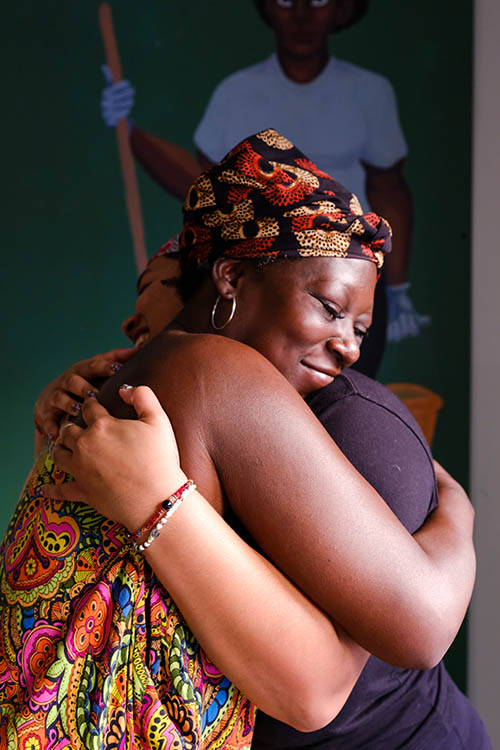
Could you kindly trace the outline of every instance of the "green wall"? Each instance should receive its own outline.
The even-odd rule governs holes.
[[[18,0],[3,10],[2,68],[4,81],[1,123],[3,132],[2,294],[5,320],[3,370],[4,411],[1,458],[6,492],[0,508],[0,526],[5,527],[32,459],[32,407],[40,388],[74,360],[126,343],[119,329],[120,321],[134,307],[135,275],[114,135],[102,125],[99,108],[103,54],[97,23],[97,1]],[[397,90],[402,122],[411,149],[406,171],[415,199],[416,220],[412,266],[413,296],[420,312],[432,314],[433,324],[419,338],[388,347],[381,375],[382,381],[407,380],[424,384],[443,396],[446,404],[440,416],[434,447],[437,458],[464,484],[468,479],[469,264],[471,45],[471,0],[411,2],[372,0],[372,9],[363,23],[334,39],[333,50],[339,56],[387,75]],[[272,49],[272,35],[257,17],[250,0],[172,3],[163,0],[121,1],[114,4],[115,22],[124,72],[137,88],[134,119],[141,127],[192,149],[191,135],[214,86],[222,77],[267,55]],[[139,180],[150,255],[179,227],[179,205],[141,173]],[[451,656],[450,670],[462,686],[466,677],[462,639]]]

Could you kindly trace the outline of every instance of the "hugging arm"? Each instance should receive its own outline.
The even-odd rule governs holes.
[[[180,361],[170,359],[166,374],[159,366],[149,377],[173,420],[186,472],[194,476],[206,496],[210,498],[210,486],[199,483],[200,458],[183,438],[182,425],[191,422],[186,433],[197,436],[200,423],[203,437],[233,507],[268,556],[366,649],[387,661],[411,668],[427,668],[438,661],[451,643],[466,610],[474,579],[474,554],[472,544],[472,510],[464,491],[447,475],[441,478],[440,506],[413,539],[381,499],[345,459],[307,407],[271,365],[257,353],[237,343],[211,336],[197,338],[198,344],[182,348]],[[138,384],[147,380],[134,359],[120,376]],[[186,400],[197,408],[186,411]],[[156,342],[147,348],[151,352],[160,345]],[[178,372],[183,372],[181,393]],[[135,497],[141,497],[141,488],[136,487]],[[202,360],[204,377],[198,377]]]
[[[214,662],[255,704],[273,716],[303,731],[312,731],[328,723],[344,704],[365,662],[368,655],[339,629],[271,564],[241,539],[201,495],[194,491],[181,505],[165,526],[159,537],[143,554],[174,599],[197,639]],[[175,442],[169,422],[152,392],[145,388],[122,392],[124,400],[134,405],[140,418],[134,421],[115,419],[93,398],[84,404],[83,413],[89,429],[83,430],[75,425],[64,429],[63,442],[54,448],[54,458],[58,464],[83,479],[55,489],[68,499],[87,498],[97,510],[134,531],[141,527],[161,500],[184,483],[186,477],[177,463]],[[202,453],[197,455],[193,475],[212,495]]]
[[[78,416],[82,401],[89,396],[89,392],[97,392],[96,379],[107,379],[121,367],[123,363],[137,352],[131,348],[118,348],[80,361],[71,366],[48,384],[40,393],[34,406],[35,438],[35,457],[39,454],[47,438],[54,441],[58,436],[61,422],[68,417]]]
[[[216,349],[211,336],[185,353],[188,372],[195,372],[197,356],[204,361],[202,412],[208,446],[231,505],[263,550],[296,584],[368,651],[387,661],[409,668],[428,668],[439,661],[451,643],[461,623],[471,595],[475,570],[475,560],[472,542],[473,512],[466,495],[451,478],[441,479],[441,503],[422,530],[412,537],[373,489],[347,461],[303,401],[274,368],[256,352],[234,342],[219,341]],[[153,377],[153,383],[173,419],[174,428],[180,418],[161,383]]]

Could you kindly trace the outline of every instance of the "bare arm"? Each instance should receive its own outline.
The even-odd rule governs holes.
[[[438,462],[434,461],[439,497],[439,504],[425,524],[413,536],[424,551],[433,561],[436,568],[448,573],[449,578],[448,589],[448,596],[453,596],[453,592],[458,591],[456,616],[449,622],[443,622],[442,628],[445,632],[448,626],[450,643],[456,634],[465,613],[464,608],[471,598],[476,568],[476,561],[472,538],[474,510],[463,488]],[[445,611],[449,611],[450,603],[445,606]],[[435,544],[438,537],[440,544]]]
[[[364,163],[366,175],[366,193],[370,204],[374,211],[385,217],[389,222],[393,230],[392,251],[386,258],[386,275],[388,284],[400,284],[407,281],[410,260],[413,217],[412,199],[410,191],[402,173],[404,159],[389,169],[383,169]]]
[[[206,501],[199,495],[194,495],[174,515],[160,536],[145,553],[148,561],[174,599],[193,632],[214,663],[263,711],[303,731],[318,729],[330,722],[344,705],[369,655],[339,629],[268,561],[241,540]]]
[[[364,647],[387,661],[414,668],[429,667],[440,659],[457,631],[468,603],[474,575],[474,557],[471,538],[472,516],[465,494],[454,489],[443,500],[420,547],[419,538],[413,539],[383,502],[341,454],[304,403],[267,361],[248,347],[217,337],[196,337],[196,346],[180,347],[165,369],[159,363],[149,381],[158,389],[174,423],[186,472],[198,477],[201,455],[191,447],[200,425],[233,507],[267,554]],[[130,363],[122,376],[133,382],[145,382],[145,368],[135,367],[141,360]],[[156,356],[163,343],[158,338],[147,350],[150,357]],[[208,498],[213,494],[208,486],[202,489]],[[151,372],[151,363],[146,364],[146,372]],[[204,363],[201,379],[199,363]],[[134,496],[141,497],[140,486]]]
[[[145,552],[147,559],[178,605],[196,637],[214,662],[261,709],[303,731],[318,729],[332,719],[344,704],[367,658],[367,654],[330,621],[270,563],[240,538],[201,495],[193,493],[173,515],[159,537]],[[84,431],[74,425],[64,431],[64,443],[73,449],[73,455],[59,445],[54,450],[54,457],[60,465],[85,478],[81,484],[66,485],[63,493],[85,492],[99,511],[135,530],[142,525],[158,502],[186,480],[177,463],[171,460],[173,437],[169,422],[150,390],[140,388],[123,396],[130,403],[135,403],[141,419],[133,422],[114,419],[94,400],[85,402],[83,414],[90,428]],[[92,454],[103,460],[89,467],[85,460]],[[202,460],[197,469],[203,483],[207,483]],[[120,446],[119,452],[110,449],[110,442]],[[110,494],[104,489],[111,482],[114,491]],[[157,406],[155,415],[150,405]]]
[[[191,185],[206,167],[184,148],[134,127],[130,137],[132,149],[135,156],[148,174],[162,187],[173,196],[183,201]]]
[[[446,487],[440,510],[435,513],[431,525],[413,539],[369,484],[350,465],[297,394],[261,355],[233,342],[206,337],[196,356],[204,361],[203,423],[210,426],[209,449],[233,508],[268,556],[363,647],[385,660],[408,667],[427,668],[438,662],[452,641],[463,618],[471,595],[475,568],[472,540],[472,512],[464,492]],[[159,380],[154,381],[177,427],[180,417]],[[186,366],[195,372],[194,358]],[[181,456],[186,447],[180,442]]]

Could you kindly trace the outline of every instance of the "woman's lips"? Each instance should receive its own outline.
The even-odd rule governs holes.
[[[336,376],[340,373],[339,369],[313,363],[302,360],[300,364],[310,372],[315,375],[317,379],[323,381],[325,384],[333,381]]]

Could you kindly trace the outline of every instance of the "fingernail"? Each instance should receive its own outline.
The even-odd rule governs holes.
[[[81,411],[82,405],[79,403],[73,403],[72,407],[71,408],[74,413],[78,413]]]
[[[122,368],[122,364],[117,362],[111,365],[111,369],[113,372],[117,372]]]
[[[97,391],[93,390],[89,390],[87,393],[87,397],[90,398],[96,398],[97,396]]]
[[[120,390],[130,390],[134,388],[134,386],[127,384],[123,384],[120,386]]]

